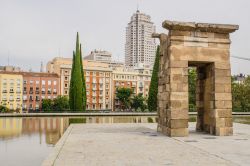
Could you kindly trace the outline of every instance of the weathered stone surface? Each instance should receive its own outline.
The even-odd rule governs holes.
[[[226,34],[231,33],[239,29],[239,27],[238,25],[222,24],[215,24],[203,23],[187,22],[183,22],[171,21],[167,20],[162,23],[162,25],[163,27],[169,30],[187,31],[195,31],[208,32],[212,32]]]
[[[189,135],[188,128],[179,128],[177,129],[167,128],[167,135],[171,137],[181,137],[188,136]]]
[[[233,127],[216,127],[216,131],[215,135],[218,136],[232,136],[233,134]]]
[[[188,128],[188,119],[172,119],[170,120],[169,120],[167,125],[172,129],[184,128]]]
[[[189,118],[188,113],[188,109],[181,109],[183,110],[179,109],[170,109],[172,110],[168,109],[167,112],[167,116],[171,119],[188,119]]]
[[[158,95],[160,115],[163,116],[162,111],[165,112],[164,117],[159,117],[159,125],[163,132],[170,136],[186,136],[186,121],[188,118],[188,66],[197,67],[196,96],[196,106],[198,114],[197,130],[201,131],[205,131],[211,134],[224,135],[230,135],[232,128],[232,114],[231,78],[230,61],[230,47],[231,41],[228,34],[238,29],[238,25],[216,24],[212,24],[188,22],[183,22],[165,21],[163,23],[163,27],[168,29],[169,33],[167,37],[161,34],[153,34],[153,37],[160,38],[161,55],[159,77],[159,93]],[[166,98],[166,93],[168,94]]]

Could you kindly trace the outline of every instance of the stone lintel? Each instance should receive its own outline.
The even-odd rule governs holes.
[[[183,22],[171,21],[167,20],[162,23],[163,28],[165,28],[169,30],[189,31],[207,32],[220,33],[225,33],[223,34],[231,33],[239,29],[239,25],[223,24],[215,24],[203,23],[187,22]]]
[[[160,38],[160,34],[158,33],[152,33],[152,38]]]

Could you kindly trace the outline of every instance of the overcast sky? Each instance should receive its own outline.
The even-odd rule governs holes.
[[[41,61],[45,64],[50,60],[57,56],[66,57],[72,57],[72,52],[75,46],[76,31],[80,32],[80,40],[83,46],[83,54],[86,55],[93,49],[100,49],[110,51],[113,55],[113,59],[123,61],[125,54],[125,28],[131,17],[136,10],[138,3],[140,11],[149,15],[154,23],[158,32],[168,32],[162,28],[161,23],[166,20],[201,22],[217,23],[240,24],[240,29],[231,35],[232,42],[231,51],[232,55],[249,58],[250,49],[250,0],[208,0],[159,0],[0,0],[0,65],[7,65],[9,60],[9,64],[21,67],[26,70],[31,68],[35,71],[39,71]],[[250,61],[240,60],[231,58],[232,66],[232,73],[241,73],[250,74]]]

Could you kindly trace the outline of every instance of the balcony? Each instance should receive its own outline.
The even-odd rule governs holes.
[[[22,93],[21,92],[20,90],[15,92],[18,94]]]
[[[9,99],[10,102],[11,100],[11,102],[15,100],[13,99]]]
[[[33,91],[30,91],[29,94],[33,94]]]
[[[92,94],[92,96],[96,96],[96,94]]]
[[[7,101],[7,99],[5,98],[3,99],[1,100],[3,101]]]
[[[17,98],[16,101],[20,101],[20,98]]]
[[[26,99],[23,99],[23,101],[27,101],[27,97]]]
[[[9,93],[14,93],[14,91],[10,91]]]
[[[27,94],[27,91],[23,91],[23,94]]]
[[[51,91],[48,91],[47,94],[51,94]]]
[[[7,90],[2,90],[2,93],[7,93]]]
[[[45,94],[47,92],[43,91],[42,90],[42,94]]]

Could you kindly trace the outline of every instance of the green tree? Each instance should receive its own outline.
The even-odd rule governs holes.
[[[51,111],[53,108],[53,103],[51,99],[43,99],[42,102],[42,110],[45,111]]]
[[[80,45],[80,52],[81,66],[82,75],[83,85],[83,92],[82,90],[83,94],[83,109],[86,110],[87,101],[86,88],[86,84],[84,74],[83,65],[82,58],[82,54],[81,43]]]
[[[6,106],[0,105],[0,113],[5,113],[10,111]]]
[[[137,95],[136,95],[132,98],[132,102],[131,107],[137,110],[139,108],[143,111],[144,110],[148,107],[147,106],[145,103],[145,98],[141,95],[143,94],[139,94]]]
[[[196,82],[197,76],[196,69],[194,68],[189,68],[188,73],[189,71],[188,80],[189,96],[189,111],[196,111]]]
[[[128,109],[130,107],[131,101],[130,103],[130,98],[132,93],[132,89],[128,88],[117,88],[116,92],[117,90],[117,92],[116,96],[121,103],[121,108],[124,109]]]
[[[248,76],[244,81],[243,83],[235,83],[233,79],[232,84],[232,99],[233,111],[238,112],[245,112],[250,111],[250,77]]]
[[[58,97],[53,100],[53,109],[56,111],[61,111],[68,110],[69,108],[69,102],[68,97],[64,96],[57,96]]]
[[[157,109],[157,102],[158,86],[158,73],[159,69],[160,53],[160,47],[158,46],[157,48],[155,60],[152,74],[150,86],[149,90],[148,101],[148,107],[149,111],[156,111]]]
[[[82,69],[80,48],[79,37],[78,32],[77,34],[76,45],[76,49],[74,53],[73,54],[73,59],[71,77],[72,82],[71,80],[70,91],[70,98],[69,102],[70,106],[70,109],[74,111],[81,111],[84,109],[83,98],[83,78],[82,73],[83,73]]]

